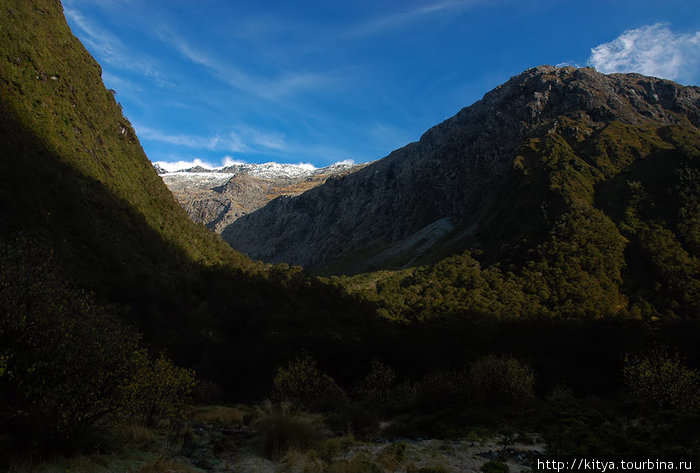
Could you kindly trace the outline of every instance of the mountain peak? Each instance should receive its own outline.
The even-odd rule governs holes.
[[[695,129],[700,123],[700,89],[637,74],[602,74],[591,68],[540,66],[527,70],[485,94],[482,99],[424,133],[422,138],[339,180],[334,179],[295,198],[276,200],[228,226],[221,235],[235,248],[265,261],[298,264],[322,272],[357,272],[375,268],[403,267],[490,241],[516,244],[525,237],[530,241],[570,204],[572,198],[590,202],[592,185],[607,175],[619,171],[626,160],[599,153],[597,144],[607,128],[622,126],[622,136],[635,132],[627,127],[657,129],[666,125]],[[639,154],[648,153],[648,138],[635,141]],[[419,235],[431,235],[430,243],[412,244]],[[511,208],[521,208],[521,214],[534,216],[525,222]],[[545,143],[558,149],[557,153],[546,148]]]

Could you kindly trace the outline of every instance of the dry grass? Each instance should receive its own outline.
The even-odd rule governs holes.
[[[238,407],[230,407],[215,405],[211,406],[193,407],[189,414],[189,418],[195,422],[200,422],[212,424],[224,424],[228,425],[235,424],[241,424],[246,411]]]
[[[161,457],[135,470],[130,470],[134,473],[196,473],[199,471],[188,463],[177,459]]]
[[[319,416],[297,411],[285,402],[278,406],[267,401],[259,410],[258,417],[252,426],[257,432],[260,450],[261,454],[268,458],[276,458],[284,454],[290,449],[295,449],[304,451],[309,449],[320,441],[326,434],[326,430]]]

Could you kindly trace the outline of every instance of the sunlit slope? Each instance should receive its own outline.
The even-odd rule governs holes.
[[[58,0],[9,0],[2,3],[0,19],[0,129],[0,184],[2,231],[5,237],[21,232],[40,236],[90,278],[136,281],[145,277],[168,278],[172,273],[187,271],[190,263],[248,265],[249,261],[221,242],[219,238],[190,220],[157,175],[143,151],[133,129],[113,95],[102,83],[100,67],[69,29]]]

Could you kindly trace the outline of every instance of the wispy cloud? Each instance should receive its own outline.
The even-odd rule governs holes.
[[[181,37],[170,32],[161,32],[160,37],[167,44],[174,48],[187,59],[194,63],[204,67],[215,77],[240,91],[259,97],[275,101],[300,91],[315,90],[339,85],[341,81],[340,73],[334,72],[285,71],[273,77],[269,77],[240,69],[233,66],[228,62],[220,60],[212,56],[209,52],[199,49]]]
[[[592,48],[588,63],[603,73],[622,72],[637,72],[642,74],[676,80],[684,80],[697,81],[700,77],[700,31],[688,34],[677,34],[671,31],[666,24],[659,23],[626,31],[613,41]]]
[[[481,2],[481,0],[443,0],[443,1],[428,3],[412,9],[373,18],[362,23],[356,24],[346,31],[346,36],[351,37],[359,37],[371,35],[402,27],[424,19],[440,13],[454,12],[467,9]]]
[[[282,135],[262,132],[251,128],[242,127],[236,130],[221,134],[216,134],[209,136],[202,136],[183,134],[170,134],[145,126],[134,126],[140,138],[148,140],[196,149],[211,151],[240,152],[256,153],[274,151],[284,151],[288,147]]]
[[[118,69],[131,71],[150,78],[160,85],[164,85],[168,83],[158,71],[155,60],[130,50],[116,37],[87,18],[70,2],[64,5],[64,13],[71,24],[79,29],[81,40],[91,52],[98,56],[101,62],[108,64]]]

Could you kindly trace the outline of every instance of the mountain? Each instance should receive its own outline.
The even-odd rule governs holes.
[[[60,361],[60,356],[49,351],[37,352],[23,325],[34,310],[45,323],[63,328],[62,312],[80,312],[80,303],[88,297],[115,318],[137,328],[150,348],[167,351],[177,362],[196,369],[203,379],[215,379],[225,391],[243,396],[266,389],[269,372],[283,360],[301,351],[301,346],[310,352],[323,345],[322,351],[343,356],[343,345],[359,351],[366,329],[352,325],[373,315],[335,289],[286,266],[273,267],[254,262],[229,247],[219,236],[190,220],[147,158],[132,127],[111,92],[103,85],[100,67],[69,29],[58,0],[11,0],[0,5],[0,200],[0,359],[30,360],[33,353]],[[21,342],[15,355],[8,355],[4,344]],[[239,384],[233,373],[248,381]],[[94,321],[92,314],[86,312],[84,319]],[[72,306],[59,302],[74,299]],[[74,346],[61,340],[57,344]]]
[[[64,18],[60,3],[55,1],[14,1],[2,6],[3,18],[0,38],[3,54],[0,60],[0,134],[2,181],[0,185],[0,220],[4,238],[19,233],[45,240],[72,269],[73,273],[90,285],[98,284],[106,290],[117,292],[131,281],[146,277],[172,281],[174,275],[194,271],[191,261],[214,266],[226,262],[238,267],[253,265],[246,258],[230,249],[215,236],[191,222],[151,166],[129,121],[123,116],[120,106],[102,83],[101,68],[72,34]]]
[[[558,219],[575,205],[602,206],[603,191],[644,163],[655,162],[657,153],[672,153],[694,145],[700,123],[700,89],[635,74],[601,74],[590,68],[540,66],[526,71],[486,94],[481,100],[426,132],[417,143],[412,143],[352,174],[330,178],[326,183],[295,197],[280,196],[256,212],[243,216],[225,228],[221,236],[235,248],[262,261],[295,263],[318,273],[351,274],[377,269],[398,269],[436,261],[471,248],[484,252],[491,261],[524,254],[541,243]]]
[[[260,208],[280,195],[295,196],[321,184],[332,176],[343,175],[362,168],[364,164],[358,165],[346,162],[341,162],[319,169],[302,165],[282,164],[270,162],[262,164],[235,164],[221,168],[209,169],[198,167],[168,173],[155,163],[154,167],[178,201],[182,205],[193,220],[218,233],[238,218]]]

